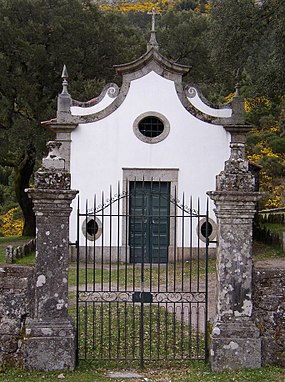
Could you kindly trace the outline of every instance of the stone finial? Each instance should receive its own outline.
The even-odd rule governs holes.
[[[160,14],[155,11],[155,7],[153,7],[151,12],[148,12],[149,15],[152,15],[152,26],[150,39],[148,45],[147,43],[147,48],[148,52],[151,48],[159,49],[159,45],[156,38],[155,18],[155,17]]]
[[[235,95],[236,97],[240,97],[240,87],[241,87],[239,82],[238,82],[235,87]]]
[[[48,156],[42,160],[42,166],[44,169],[51,170],[51,169],[58,170],[64,170],[65,168],[65,162],[63,158],[62,159],[59,150],[61,143],[57,141],[50,141],[46,144],[49,150]]]
[[[62,94],[69,94],[68,91],[68,83],[67,78],[68,80],[68,75],[66,65],[64,65],[63,68],[61,78],[63,79],[62,86],[63,87],[61,95]]]
[[[244,125],[245,123],[245,117],[244,100],[242,96],[241,98],[240,91],[240,83],[237,83],[235,89],[235,94],[232,101],[232,119],[231,124],[240,125]]]
[[[68,122],[70,118],[71,114],[71,110],[70,109],[72,102],[72,101],[71,97],[68,91],[68,83],[67,78],[68,80],[68,75],[66,65],[64,65],[63,68],[62,72],[62,76],[61,76],[63,80],[62,85],[62,91],[59,95],[58,97],[57,112],[57,122]]]

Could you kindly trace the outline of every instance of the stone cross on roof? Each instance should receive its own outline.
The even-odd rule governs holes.
[[[161,13],[157,13],[155,10],[155,7],[152,7],[152,11],[147,13],[147,14],[152,15],[152,30],[150,31],[154,32],[156,31],[155,28],[155,19],[156,15],[158,15]]]
[[[155,7],[153,7],[151,12],[148,12],[149,15],[152,15],[152,27],[150,39],[148,44],[147,45],[147,49],[149,50],[152,48],[159,50],[159,46],[156,39],[155,21],[155,16],[160,14],[155,11]]]

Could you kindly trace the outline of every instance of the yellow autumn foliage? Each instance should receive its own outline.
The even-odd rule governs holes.
[[[280,130],[279,129],[277,126],[272,126],[272,128],[271,126],[269,130],[271,131],[269,132],[276,133]]]
[[[14,218],[17,211],[17,208],[13,208],[9,210],[5,213],[6,214],[0,215],[0,232],[5,236],[18,236],[22,234],[23,224],[23,219],[18,218]]]
[[[154,2],[149,0],[147,1],[138,1],[133,3],[129,3],[125,1],[117,1],[116,3],[112,4],[103,3],[99,6],[100,10],[104,12],[111,11],[126,13],[129,12],[150,12],[155,6],[155,11],[158,13],[163,12],[161,11],[173,9],[175,5],[175,1],[163,0],[161,0],[157,2]]]
[[[264,97],[246,98],[245,99],[245,110],[246,112],[250,112],[253,108],[259,105],[264,105],[262,106],[270,107],[270,101],[268,97],[262,96]]]
[[[203,13],[207,15],[209,14],[212,7],[212,4],[208,3],[207,3],[205,4],[204,5],[204,11]],[[197,7],[195,8],[195,12],[200,13],[201,13],[202,9],[201,5],[201,1],[199,1]]]
[[[265,207],[266,209],[279,208],[284,194],[284,186],[282,185],[277,185],[279,186],[272,187],[272,189],[270,195],[265,204]]]
[[[269,98],[264,96],[265,97],[246,98],[244,100],[244,104],[245,112],[249,112],[255,107],[259,105],[262,105],[268,107],[270,106],[270,102]],[[228,103],[232,102],[235,92],[232,92],[225,97],[225,102]]]
[[[227,96],[223,97],[225,98],[225,102],[228,103],[232,102],[233,98],[235,94],[235,92],[231,92],[233,93],[229,93]]]
[[[260,153],[263,157],[265,156],[273,158],[279,158],[279,155],[275,153],[273,153],[271,148],[267,146],[268,147],[264,147],[261,151]]]
[[[247,158],[250,162],[255,162],[253,163],[260,161],[258,160],[262,159],[263,156],[259,153],[260,154],[255,153],[254,154],[248,155]]]

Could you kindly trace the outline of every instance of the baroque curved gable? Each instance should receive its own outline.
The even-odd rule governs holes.
[[[221,123],[220,118],[231,118],[231,110],[228,106],[220,109],[215,109],[209,106],[207,102],[194,86],[187,85],[184,89],[182,81],[183,76],[191,70],[190,66],[178,64],[169,60],[160,54],[156,47],[152,47],[143,55],[137,59],[129,63],[115,66],[117,73],[123,77],[122,85],[120,90],[116,84],[107,84],[99,96],[87,102],[81,102],[73,100],[71,109],[72,119],[73,123],[88,123],[96,121],[106,117],[115,111],[124,101],[129,91],[130,83],[135,80],[142,78],[152,71],[166,79],[174,82],[176,91],[180,101],[186,110],[198,119],[210,123],[217,124]],[[107,96],[111,97],[108,103],[102,103]],[[100,108],[100,102],[105,106]]]

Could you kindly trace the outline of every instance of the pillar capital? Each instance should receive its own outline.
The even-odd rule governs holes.
[[[215,213],[218,219],[223,218],[229,218],[233,219],[232,222],[236,219],[248,219],[250,220],[249,224],[252,224],[252,220],[254,217],[256,210],[256,202],[262,197],[262,193],[258,192],[223,191],[210,191],[206,194],[215,202]]]
[[[72,210],[70,205],[72,201],[77,195],[78,191],[74,190],[61,190],[39,189],[29,189],[28,192],[29,196],[33,201],[35,214],[38,219],[42,216],[47,215],[52,215],[53,217],[52,221],[55,216],[60,217],[66,217],[68,218]]]

